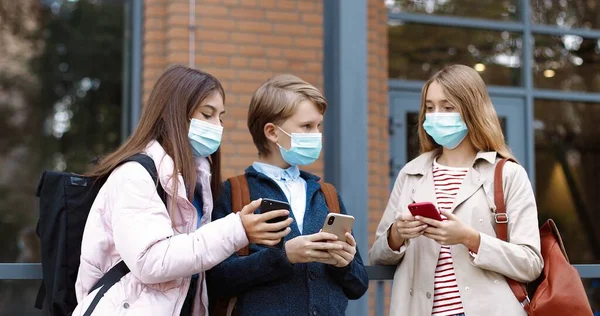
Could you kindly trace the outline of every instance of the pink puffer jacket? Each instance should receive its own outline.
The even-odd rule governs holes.
[[[204,271],[208,270],[248,244],[246,234],[239,216],[234,214],[211,223],[212,201],[210,186],[210,171],[207,159],[197,159],[198,181],[202,188],[203,206],[203,215],[200,228],[196,229],[197,213],[191,202],[187,199],[183,179],[180,174],[178,192],[173,192],[173,181],[172,174],[174,163],[158,142],[152,141],[144,152],[153,159],[157,168],[160,182],[167,194],[168,206],[175,198],[175,207],[168,212],[158,194],[150,176],[142,166],[135,162],[126,163],[115,170],[101,189],[91,209],[86,225],[82,243],[81,263],[76,284],[78,305],[72,315],[82,316],[98,290],[88,293],[93,285],[113,266],[123,260],[132,271],[112,287],[99,302],[93,315],[132,315],[179,316],[193,274],[199,273],[200,277],[193,312],[194,316],[207,316],[208,299]]]

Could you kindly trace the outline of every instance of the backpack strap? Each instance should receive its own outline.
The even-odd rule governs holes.
[[[496,206],[496,210],[494,215],[496,226],[496,233],[498,238],[508,243],[508,225],[509,218],[506,212],[506,207],[503,186],[503,168],[507,161],[517,162],[513,159],[509,158],[504,158],[497,163],[494,174],[494,202]],[[507,277],[506,279],[514,295],[525,309],[525,310],[529,310],[530,299],[529,299],[525,285]]]
[[[44,301],[46,297],[46,289],[44,280],[42,278],[42,281],[37,293],[35,302],[34,307],[39,310],[42,310],[44,305]]]
[[[106,292],[124,276],[130,272],[130,270],[127,266],[124,261],[121,261],[113,267],[93,286],[89,292],[90,293],[94,291],[100,287],[102,287],[98,292],[88,307],[86,311],[83,316],[91,316],[95,308],[99,302]]]
[[[319,180],[319,183],[321,187],[321,191],[322,191],[326,201],[327,206],[329,209],[331,213],[337,213],[337,214],[341,213],[339,201],[336,189],[332,184],[324,182],[323,180]]]
[[[245,174],[242,174],[228,179],[231,185],[231,197],[232,209],[233,213],[238,213],[242,208],[250,203],[250,195],[248,183]],[[239,256],[247,256],[249,253],[249,245],[237,251]]]

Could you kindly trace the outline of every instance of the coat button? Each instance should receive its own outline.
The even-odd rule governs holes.
[[[426,296],[429,300],[430,299],[432,295],[430,294],[432,293],[428,292],[427,291]]]
[[[467,285],[465,288],[465,291],[470,291],[470,289]]]
[[[130,305],[128,302],[124,302],[123,304],[123,308],[127,309],[131,306]]]
[[[315,273],[311,271],[310,273],[309,271],[309,277],[311,280],[315,280],[317,277]]]
[[[409,291],[409,293],[412,297],[413,293],[413,291],[412,287]]]
[[[317,311],[314,311],[313,310],[312,315],[316,316],[317,315]]]
[[[494,280],[494,283],[497,284],[498,284],[498,280]]]

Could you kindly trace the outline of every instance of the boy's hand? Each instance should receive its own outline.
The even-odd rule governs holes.
[[[275,246],[280,242],[282,238],[288,235],[291,231],[290,224],[294,221],[291,217],[283,221],[276,223],[267,223],[267,221],[281,216],[289,216],[289,210],[277,210],[262,214],[254,214],[254,211],[261,205],[262,199],[258,199],[245,206],[239,213],[243,225],[248,239],[250,243],[266,245],[267,246]]]
[[[320,232],[315,234],[299,236],[290,240],[285,243],[285,250],[290,263],[300,263],[317,262],[334,265],[338,262],[329,251],[337,250],[340,251],[344,248],[342,245],[330,242],[328,241],[336,241],[338,237],[330,233]]]
[[[348,266],[355,256],[356,252],[356,242],[354,238],[351,233],[347,232],[345,236],[346,236],[346,242],[340,241],[333,242],[340,245],[343,247],[341,250],[329,250],[329,252],[336,261],[333,265],[340,268]]]

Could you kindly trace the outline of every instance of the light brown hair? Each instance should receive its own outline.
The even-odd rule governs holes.
[[[267,123],[280,124],[295,114],[297,108],[300,103],[307,100],[316,105],[321,114],[325,113],[327,106],[327,101],[319,90],[305,81],[293,75],[287,74],[283,74],[270,78],[260,87],[254,93],[250,103],[247,120],[247,124],[255,145],[257,147],[260,156],[270,156],[270,151],[267,139],[264,132],[264,127]]]
[[[202,71],[179,65],[175,65],[167,69],[157,81],[150,95],[139,122],[133,134],[116,150],[104,158],[95,166],[91,170],[88,175],[95,177],[107,177],[119,163],[130,156],[143,152],[151,140],[157,140],[174,161],[173,178],[177,179],[179,171],[185,183],[188,199],[192,202],[196,183],[196,167],[188,137],[189,120],[197,106],[206,98],[215,92],[219,93],[225,101],[225,95],[221,84],[215,77]],[[220,185],[220,149],[210,156],[211,168],[211,186],[213,198],[217,196]],[[178,192],[178,181],[174,181],[173,192]]]
[[[437,82],[441,87],[448,101],[457,108],[468,129],[468,138],[477,151],[494,151],[504,158],[515,158],[506,144],[498,116],[488,94],[486,85],[480,75],[473,68],[463,65],[451,65],[445,67],[430,78],[423,87],[420,109],[418,130],[421,153],[432,151],[441,148],[426,132],[423,127],[426,111],[426,98],[428,89],[432,82]]]

